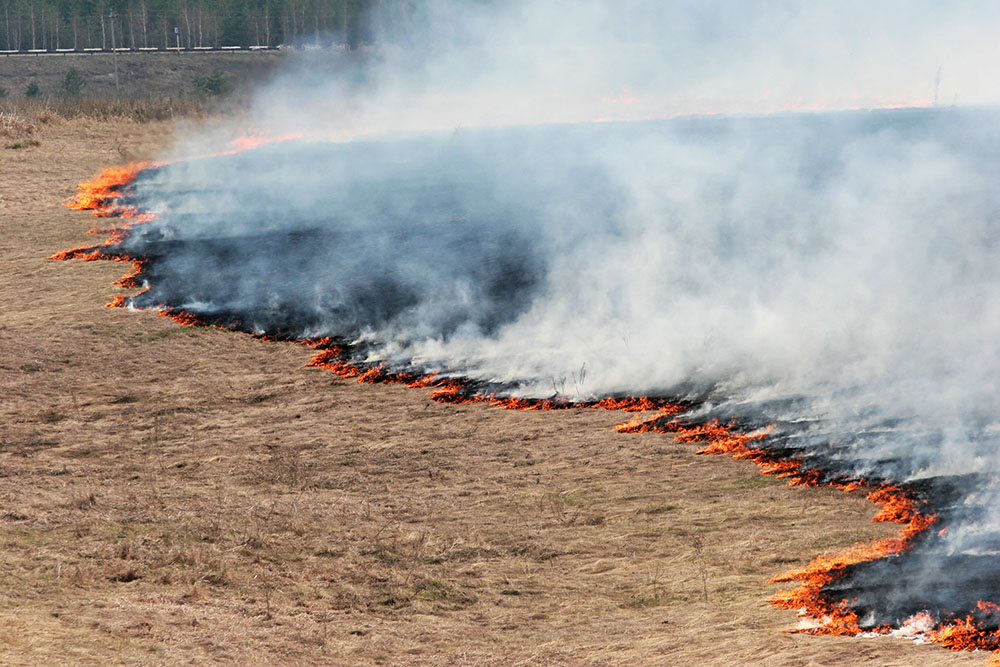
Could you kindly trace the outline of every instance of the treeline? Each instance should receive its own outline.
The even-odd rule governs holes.
[[[124,48],[130,49],[217,48],[225,46],[272,46],[309,42],[325,45],[340,43],[355,46],[371,39],[366,16],[374,9],[386,15],[388,0],[378,7],[378,0],[0,0],[4,28],[2,50],[72,50]],[[406,11],[409,3],[403,0],[389,12]]]

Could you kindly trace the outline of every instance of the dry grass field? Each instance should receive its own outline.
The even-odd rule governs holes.
[[[118,55],[119,87],[121,95],[148,98],[174,98],[195,93],[194,79],[221,72],[229,83],[238,89],[243,89],[266,77],[283,56],[275,51],[258,52],[160,53],[123,53]],[[112,54],[65,55],[0,57],[0,87],[5,88],[12,99],[20,98],[32,82],[39,87],[42,97],[59,96],[66,73],[71,69],[77,69],[83,78],[83,96],[107,98],[115,95],[114,63]]]
[[[305,365],[312,351],[213,329],[185,328],[152,314],[105,308],[125,267],[108,262],[50,262],[50,253],[88,242],[89,217],[60,207],[78,183],[102,167],[155,154],[176,130],[172,124],[75,119],[40,124],[22,149],[0,147],[0,544],[0,664],[450,664],[885,665],[982,664],[984,657],[887,638],[831,638],[789,633],[796,617],[769,605],[768,577],[825,552],[893,530],[870,522],[875,509],[862,498],[829,489],[787,488],[744,462],[701,455],[661,434],[625,435],[612,428],[624,415],[599,411],[526,412],[433,403],[419,389],[363,385]],[[2,145],[21,143],[20,131],[10,123]]]

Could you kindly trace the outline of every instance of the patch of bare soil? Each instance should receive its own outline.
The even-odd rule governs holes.
[[[860,497],[829,489],[787,488],[744,462],[694,455],[695,448],[658,434],[626,435],[612,429],[625,416],[601,411],[520,412],[433,403],[421,390],[358,384],[306,366],[311,350],[213,329],[180,327],[165,318],[104,307],[126,266],[107,262],[52,262],[48,254],[87,242],[88,217],[61,208],[77,182],[128,155],[152,156],[173,127],[81,120],[51,122],[33,134],[39,145],[0,151],[0,296],[0,662],[7,664],[71,663],[528,664],[651,664],[890,665],[982,663],[982,657],[890,639],[816,637],[786,632],[796,618],[769,605],[767,578],[824,552],[895,529],[869,522],[875,509]]]

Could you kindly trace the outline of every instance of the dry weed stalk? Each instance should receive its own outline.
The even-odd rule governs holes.
[[[24,115],[15,110],[8,110],[4,111],[0,111],[0,136],[13,139],[22,138],[31,135],[38,130],[36,124]]]
[[[701,579],[704,602],[708,603],[709,599],[707,585],[707,575],[704,551],[704,541],[700,535],[693,535],[691,538],[691,543],[695,551],[700,575]]]

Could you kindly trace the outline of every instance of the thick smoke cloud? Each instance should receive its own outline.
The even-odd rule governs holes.
[[[952,103],[994,103],[1000,7],[993,3],[768,3],[766,9],[720,2],[427,4],[413,9],[389,2],[371,18],[379,42],[356,53],[305,53],[255,101],[252,124],[273,134],[302,133],[305,138],[234,155],[175,163],[137,181],[134,200],[159,214],[125,244],[129,252],[148,256],[150,289],[136,305],[168,305],[248,329],[298,336],[333,335],[354,340],[371,358],[497,382],[525,395],[698,394],[702,412],[778,425],[772,441],[844,473],[927,485],[941,497],[950,532],[916,549],[907,562],[910,583],[884,591],[871,583],[890,576],[874,566],[847,583],[875,622],[898,622],[928,604],[935,613],[962,610],[977,598],[1000,597],[1000,566],[985,566],[1000,552],[1000,512],[996,501],[1000,422],[1000,262],[997,112]],[[940,108],[642,121],[688,113],[734,113],[928,103],[937,97]],[[977,578],[937,585],[950,561],[976,564]]]
[[[269,127],[317,130],[320,134],[436,129],[470,126],[656,118],[695,113],[757,113],[778,111],[940,103],[982,104],[995,102],[1000,47],[995,38],[1000,22],[1000,6],[992,2],[926,2],[909,0],[826,2],[779,0],[773,2],[624,0],[579,2],[470,2],[383,3],[370,17],[379,46],[361,50],[353,62],[306,53],[292,76],[280,77],[262,95],[256,109],[258,121]]]

